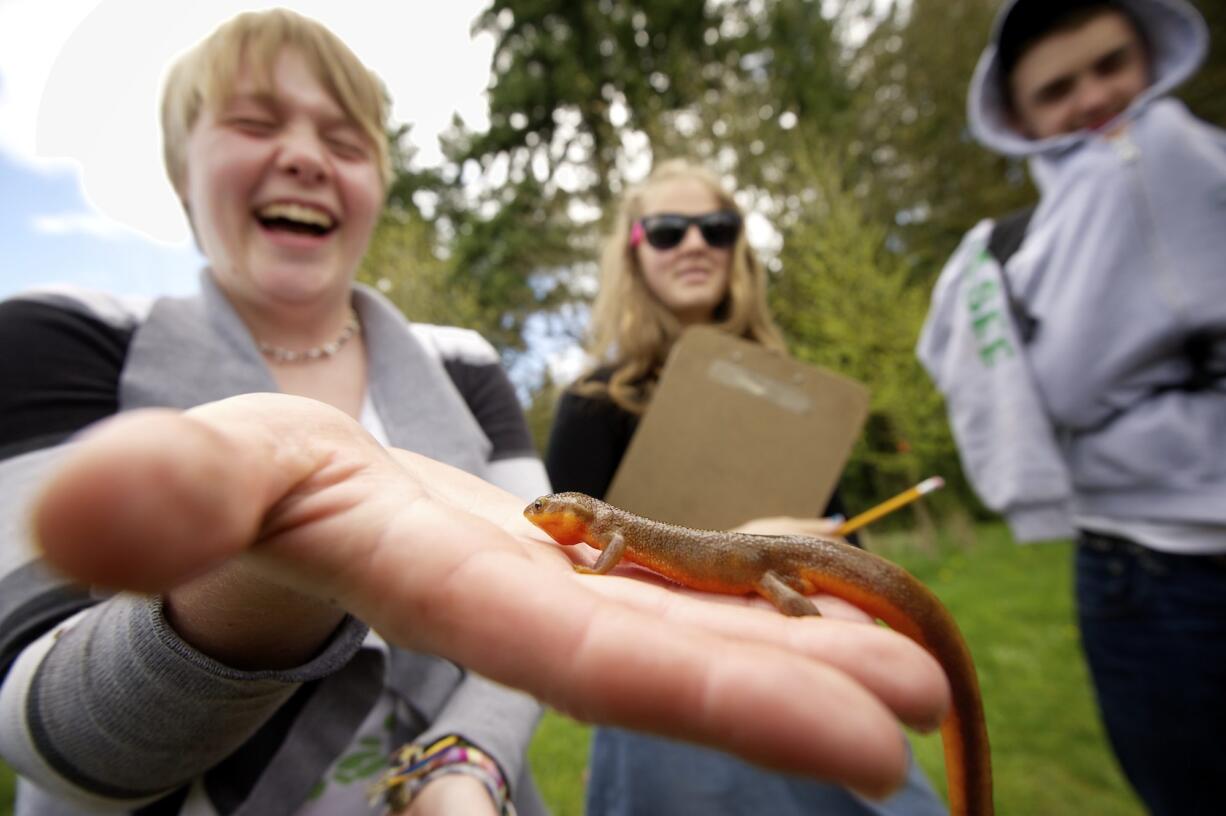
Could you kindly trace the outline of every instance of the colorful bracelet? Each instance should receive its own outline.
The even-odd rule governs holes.
[[[468,741],[457,735],[447,735],[426,746],[414,743],[406,745],[392,755],[392,767],[372,788],[372,803],[384,802],[392,813],[403,811],[428,783],[444,775],[459,774],[473,777],[485,786],[501,816],[515,816],[515,809],[509,797],[508,787],[501,770],[494,759]]]

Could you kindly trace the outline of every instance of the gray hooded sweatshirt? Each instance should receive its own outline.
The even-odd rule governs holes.
[[[976,139],[1001,154],[1025,157],[1042,196],[1020,248],[1002,267],[985,251],[993,222],[983,221],[968,234],[939,277],[917,354],[944,395],[965,470],[986,505],[1005,514],[1019,541],[1067,536],[1078,526],[1116,532],[1157,531],[1156,541],[1134,536],[1143,543],[1192,552],[1226,551],[1226,267],[1226,134],[1195,118],[1167,93],[1194,73],[1207,50],[1207,32],[1200,16],[1183,0],[1121,0],[1139,23],[1151,49],[1153,82],[1111,126],[1036,141],[1010,128],[1000,90],[996,37],[1013,2],[1004,6],[972,80],[967,110]],[[1020,339],[1009,292],[1038,327],[1028,343]]]

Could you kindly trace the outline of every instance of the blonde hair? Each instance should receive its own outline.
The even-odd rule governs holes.
[[[606,396],[624,410],[640,415],[650,400],[659,371],[684,326],[647,287],[635,248],[630,245],[629,235],[634,223],[644,216],[644,198],[648,190],[679,180],[699,181],[715,195],[721,208],[743,214],[732,196],[712,172],[687,160],[672,160],[659,164],[643,183],[627,191],[603,248],[600,265],[600,287],[593,306],[589,335],[589,350],[599,368],[613,369],[607,383],[588,374],[573,389],[584,396]],[[732,250],[728,290],[714,314],[713,327],[783,352],[785,343],[767,308],[766,275],[742,229]]]
[[[375,151],[379,173],[385,188],[391,180],[392,170],[386,127],[388,100],[383,84],[336,35],[314,20],[285,9],[242,13],[225,23],[176,61],[169,72],[163,91],[161,110],[164,162],[169,178],[181,199],[185,194],[187,141],[205,105],[215,112],[228,100],[235,87],[240,69],[245,66],[253,71],[260,91],[270,91],[274,64],[284,48],[293,48],[304,58],[317,79],[347,115],[360,127]]]

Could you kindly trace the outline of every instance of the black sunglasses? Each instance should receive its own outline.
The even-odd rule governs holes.
[[[740,215],[733,211],[718,211],[695,216],[688,216],[677,214],[661,214],[645,217],[636,222],[630,233],[630,245],[635,247],[645,238],[648,244],[659,250],[672,249],[681,243],[691,225],[697,225],[704,240],[711,248],[728,248],[734,244],[739,234],[742,222]]]

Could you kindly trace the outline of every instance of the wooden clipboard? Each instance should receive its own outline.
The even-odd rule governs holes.
[[[863,384],[821,368],[808,365],[708,326],[688,329],[671,352],[651,402],[612,481],[606,498],[611,504],[650,518],[702,529],[728,529],[752,518],[781,515],[815,517],[825,508],[868,413],[869,391]]]

